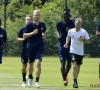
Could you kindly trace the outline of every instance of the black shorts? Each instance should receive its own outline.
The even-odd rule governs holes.
[[[24,65],[25,64],[28,62],[27,51],[21,51],[21,61]]]
[[[77,65],[81,65],[83,61],[83,55],[79,55],[72,53],[70,53],[70,56],[72,63],[75,62],[77,62]]]
[[[44,48],[44,45],[41,45],[37,46],[29,47],[27,50],[29,51],[27,52],[28,58],[28,62],[31,63],[35,61],[35,58],[37,61],[37,59],[42,61]]]

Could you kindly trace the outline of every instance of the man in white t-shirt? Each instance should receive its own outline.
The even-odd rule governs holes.
[[[75,23],[75,28],[71,29],[68,31],[68,35],[66,39],[66,43],[64,45],[65,48],[68,48],[68,44],[71,37],[70,53],[71,59],[71,60],[73,64],[73,79],[74,81],[73,88],[78,88],[78,84],[77,80],[80,69],[80,64],[81,66],[82,62],[84,54],[84,42],[89,44],[90,42],[90,38],[87,32],[87,31],[82,28],[81,27],[82,23],[82,19],[80,18],[76,18]]]

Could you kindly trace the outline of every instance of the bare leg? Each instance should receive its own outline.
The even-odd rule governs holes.
[[[73,78],[76,79],[78,74],[77,67],[77,63],[75,62],[73,62]]]
[[[21,71],[22,72],[23,82],[26,82],[26,73],[27,63],[25,64],[23,64]]]
[[[66,65],[66,69],[65,73],[66,71],[66,76],[67,76],[71,68],[71,62],[69,61],[68,60]]]
[[[40,77],[41,71],[41,60],[36,60],[36,77]]]
[[[38,89],[40,87],[39,82],[41,71],[41,60],[36,60],[36,81],[35,85]]]
[[[29,78],[32,79],[33,79],[33,75],[32,77],[33,71],[33,64],[35,63],[29,63],[29,68],[28,66],[29,74]]]

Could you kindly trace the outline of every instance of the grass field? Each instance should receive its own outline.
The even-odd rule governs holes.
[[[33,74],[34,75],[33,86],[31,87],[23,87],[21,86],[22,82],[21,69],[22,65],[20,61],[20,57],[3,57],[3,64],[0,65],[0,90],[39,90],[34,86],[35,80],[35,68]],[[74,90],[72,86],[73,82],[72,73],[72,68],[71,71],[69,73],[69,83],[67,87],[65,87],[64,88],[63,83],[60,71],[60,65],[59,58],[57,57],[45,57],[43,58],[42,67],[42,72],[40,80],[40,85],[42,86],[38,89],[41,90]],[[96,89],[100,90],[100,86],[99,88],[91,88],[90,85],[91,84],[93,85],[98,84],[98,75],[99,71],[98,73],[99,68],[98,67],[100,59],[98,58],[84,58],[83,65],[81,67],[81,71],[79,75],[78,81],[79,85],[79,88],[76,90],[96,90]]]

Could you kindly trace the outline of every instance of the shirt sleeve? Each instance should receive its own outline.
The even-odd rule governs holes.
[[[86,30],[84,33],[84,39],[88,40],[89,39],[90,39],[89,35]]]
[[[31,24],[33,23],[30,23],[26,24],[25,28],[24,33],[30,33],[31,31]]]
[[[46,31],[46,27],[45,23],[42,23],[42,28],[41,26],[42,32],[44,32]]]
[[[3,40],[5,44],[7,39],[7,34],[5,30]]]
[[[70,36],[70,31],[69,29],[67,37],[68,36]]]
[[[59,33],[59,23],[57,21],[56,28]]]
[[[18,34],[18,38],[23,38],[23,29],[20,29]]]

